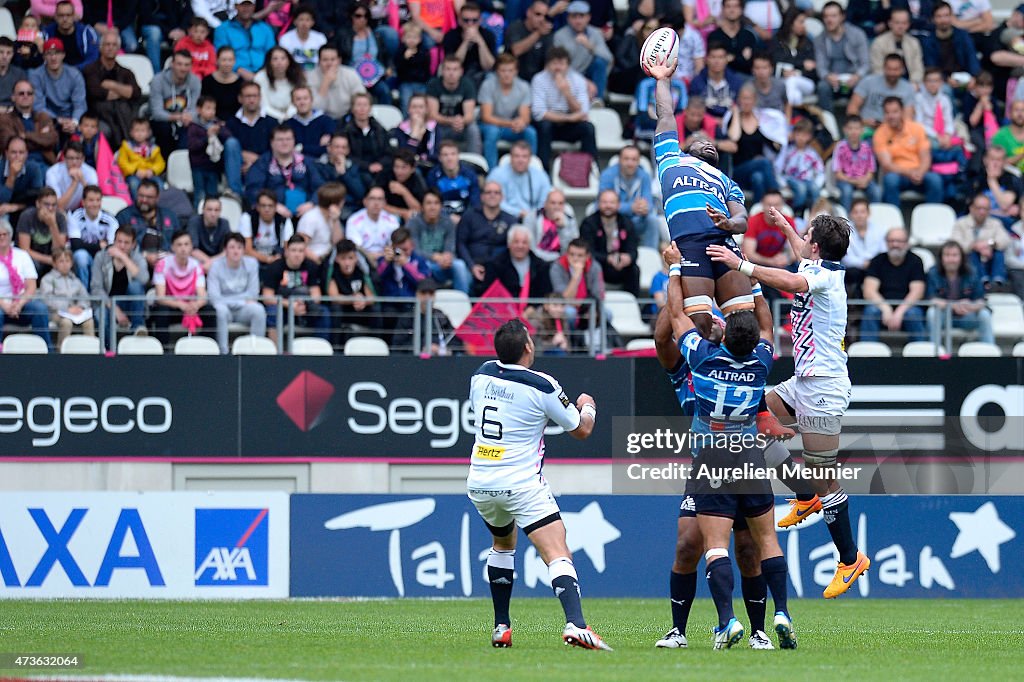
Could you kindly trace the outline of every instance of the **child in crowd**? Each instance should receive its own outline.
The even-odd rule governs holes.
[[[16,38],[13,64],[27,70],[38,67],[42,65],[42,50],[44,42],[44,37],[40,29],[40,24],[38,18],[30,14],[26,14],[19,27]]]
[[[776,163],[776,170],[785,181],[793,194],[791,205],[798,213],[808,208],[819,195],[825,181],[824,164],[819,154],[811,145],[814,133],[814,125],[809,119],[801,118],[793,127],[793,141],[779,157]]]
[[[205,197],[219,195],[218,187],[222,171],[225,167],[230,152],[225,148],[231,136],[227,126],[216,117],[216,100],[210,96],[201,96],[197,103],[197,115],[187,128],[188,147],[194,186],[194,202],[197,209]],[[236,171],[240,174],[240,162]]]
[[[409,22],[403,25],[402,41],[403,47],[395,57],[395,66],[397,79],[399,84],[401,110],[408,115],[408,104],[411,97],[415,94],[426,94],[426,83],[431,77],[429,51],[424,48],[422,42],[422,29],[415,23]]]
[[[216,60],[216,50],[210,39],[211,27],[205,18],[196,16],[192,19],[186,36],[182,37],[174,46],[173,51],[176,52],[182,50],[189,52],[192,57],[192,72],[201,80],[215,71],[217,67]]]
[[[85,156],[85,164],[93,168],[97,168],[96,158],[97,156],[97,145],[99,137],[99,121],[97,116],[89,111],[82,115],[79,121],[78,132],[70,139],[81,142]]]
[[[571,349],[571,325],[567,318],[565,302],[560,299],[558,294],[553,293],[548,295],[548,299],[541,308],[535,308],[530,320],[535,329],[534,338],[542,355],[559,356],[567,355]]]
[[[915,100],[915,115],[917,122],[923,126],[931,144],[932,170],[943,175],[957,176],[966,169],[967,160],[963,147],[963,140],[954,134],[954,114],[952,101],[946,93],[942,91],[944,80],[942,70],[937,67],[928,67],[924,74],[923,87],[917,94]]]
[[[95,336],[95,332],[88,292],[78,276],[72,272],[73,261],[72,250],[65,248],[56,251],[53,255],[54,268],[45,274],[41,281],[39,292],[49,309],[50,320],[58,325],[58,347],[72,332],[75,327],[80,328],[82,333],[87,336]]]
[[[994,94],[994,79],[990,72],[980,71],[975,78],[973,89],[968,89],[964,95],[963,112],[969,130],[971,142],[975,149],[970,161],[971,174],[976,176],[982,172],[982,160],[992,138],[1000,128],[1004,110],[1004,102]]]
[[[279,45],[290,53],[296,63],[300,64],[306,72],[316,69],[318,61],[319,48],[327,43],[327,37],[319,31],[313,30],[315,22],[315,17],[313,9],[307,6],[300,6],[296,9],[292,22],[293,28],[282,35],[279,41]]]
[[[141,181],[145,179],[152,179],[160,183],[158,176],[164,172],[166,165],[159,146],[154,143],[150,124],[146,118],[136,118],[132,123],[129,133],[129,138],[123,141],[118,154],[118,163],[134,198]]]
[[[850,115],[843,127],[844,137],[836,146],[833,152],[832,167],[837,187],[840,193],[840,204],[849,212],[855,190],[861,190],[871,203],[881,202],[881,190],[875,179],[877,164],[874,153],[869,143],[863,142],[864,124],[858,115]]]

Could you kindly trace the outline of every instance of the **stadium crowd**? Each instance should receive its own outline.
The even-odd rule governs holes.
[[[274,0],[125,0],[117,2],[8,2],[19,29],[0,39],[0,323],[28,326],[52,343],[50,322],[57,324],[58,341],[76,329],[94,334],[89,302],[156,290],[154,303],[128,302],[113,312],[122,331],[166,337],[172,323],[215,336],[226,353],[229,322],[242,323],[259,336],[276,329],[276,297],[309,296],[295,301],[297,318],[329,339],[331,321],[346,318],[388,339],[387,305],[374,297],[415,298],[447,286],[471,295],[553,300],[530,311],[551,353],[581,343],[591,310],[554,301],[602,298],[606,284],[664,304],[665,272],[642,290],[638,251],[667,239],[658,183],[646,158],[655,125],[653,85],[637,64],[639,47],[652,30],[667,25],[679,33],[676,112],[681,139],[700,134],[716,141],[725,168],[747,193],[748,205],[782,208],[800,229],[821,210],[849,216],[855,229],[845,264],[851,298],[866,298],[859,338],[876,339],[882,327],[937,342],[947,306],[955,324],[993,338],[985,293],[1007,289],[1024,296],[1024,180],[1024,21],[1024,4],[997,27],[988,2],[826,2],[818,14],[803,0],[640,0],[618,15],[610,0],[534,1],[393,0],[290,3]],[[953,205],[961,214],[930,271],[909,247],[912,234],[872,218],[872,203],[903,207],[919,201]],[[754,263],[795,269],[797,260],[779,231],[754,210],[741,248]],[[623,103],[633,101],[622,121],[629,144],[610,159],[597,151],[604,129],[591,112]],[[187,149],[193,196],[168,184],[168,158]],[[117,57],[144,52],[155,74],[145,86]],[[565,190],[592,190],[585,215],[577,216]],[[397,106],[402,116],[385,125],[373,115],[375,103]],[[126,206],[113,216],[102,209],[105,196],[121,198]],[[243,207],[238,220],[221,217],[226,202]],[[354,296],[356,303],[317,303],[322,296]]]

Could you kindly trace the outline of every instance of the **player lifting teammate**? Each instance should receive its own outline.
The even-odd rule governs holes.
[[[792,315],[795,375],[775,388],[767,397],[767,405],[775,415],[787,423],[796,423],[802,433],[804,466],[832,468],[836,467],[842,418],[849,404],[851,389],[843,343],[846,331],[847,303],[843,267],[840,263],[849,246],[849,225],[845,220],[822,214],[814,218],[802,239],[776,209],[769,209],[766,219],[783,231],[795,252],[802,257],[797,273],[752,264],[739,258],[729,249],[714,245],[708,246],[708,255],[717,263],[737,270],[779,290],[795,294]],[[847,495],[834,478],[814,483],[821,486],[816,493],[802,491],[794,485],[797,496],[788,515],[778,523],[782,528],[798,524],[815,512],[823,510],[827,527],[839,554],[837,570],[822,596],[833,599],[844,593],[870,565],[870,561],[855,545],[849,516]],[[776,466],[788,460],[788,452],[776,442],[764,453],[769,465]]]
[[[612,649],[588,627],[583,617],[579,587],[558,506],[541,471],[545,451],[543,436],[549,418],[571,435],[582,440],[590,436],[596,420],[595,400],[584,392],[573,405],[555,379],[530,369],[535,357],[535,345],[522,321],[512,320],[502,325],[495,334],[494,344],[498,360],[484,363],[471,378],[470,398],[475,418],[476,436],[467,483],[469,496],[494,538],[486,564],[494,608],[493,647],[512,646],[509,609],[513,583],[517,527],[521,527],[547,565],[552,588],[562,605],[567,621],[562,634],[564,643],[587,649]]]
[[[691,430],[694,434],[725,435],[731,437],[728,447],[702,447],[695,455],[695,464],[735,467],[745,463],[764,469],[764,460],[752,437],[758,433],[754,415],[773,361],[773,349],[767,338],[772,335],[772,317],[762,296],[753,311],[737,311],[730,317],[720,346],[701,338],[690,317],[683,313],[683,301],[688,294],[681,273],[681,255],[674,243],[663,254],[669,267],[668,317],[677,340],[680,372],[687,367],[692,375],[695,414]],[[760,563],[760,571],[773,595],[776,612],[774,622],[781,648],[797,648],[787,605],[787,568],[773,525],[774,499],[768,479],[745,481],[713,480],[697,475],[686,486],[696,514],[699,537],[703,538],[708,581],[719,617],[714,639],[716,649],[730,648],[741,639],[745,631],[734,616],[732,606],[733,572],[727,554],[735,519],[745,517]],[[737,553],[743,541],[737,532]]]

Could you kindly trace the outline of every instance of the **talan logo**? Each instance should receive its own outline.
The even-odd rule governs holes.
[[[64,433],[75,434],[88,434],[98,431],[114,435],[126,434],[136,430],[146,434],[161,434],[169,431],[173,421],[173,410],[169,398],[158,396],[146,396],[136,400],[126,396],[109,396],[99,400],[85,396],[75,396],[64,399],[53,396],[37,396],[24,403],[16,396],[0,396],[0,434],[16,433],[27,427],[30,432],[37,435],[31,442],[33,447],[50,447],[56,445]]]
[[[308,432],[317,426],[322,420],[325,409],[335,391],[334,386],[328,381],[308,370],[304,370],[297,375],[277,397],[276,402],[279,407],[292,422],[303,432]]]
[[[195,509],[195,586],[267,586],[269,581],[268,566],[269,509]]]

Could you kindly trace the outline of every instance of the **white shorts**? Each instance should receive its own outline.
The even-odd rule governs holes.
[[[849,405],[851,396],[851,385],[848,377],[800,377],[794,376],[774,388],[775,393],[786,403],[794,409],[799,428],[803,431],[824,435],[838,435],[841,431],[841,420]]]
[[[553,516],[557,517],[560,511],[547,482],[541,479],[532,485],[512,490],[485,490],[469,489],[468,496],[493,534],[502,537],[512,531],[513,522],[529,534],[533,530],[532,526]]]

